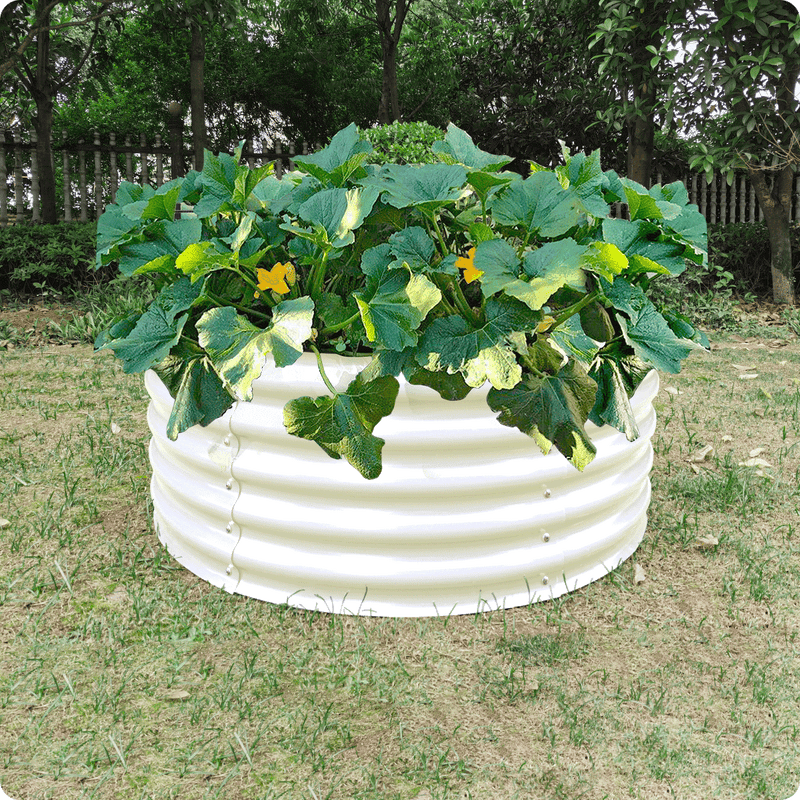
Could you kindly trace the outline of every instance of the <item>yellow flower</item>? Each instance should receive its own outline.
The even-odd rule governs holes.
[[[479,278],[483,275],[483,271],[476,269],[474,263],[476,248],[473,247],[469,249],[466,257],[458,257],[456,260],[456,267],[464,271],[463,277],[468,284]]]
[[[261,268],[257,269],[258,281],[258,289],[264,291],[271,290],[284,295],[290,291],[290,286],[294,284],[296,279],[296,274],[294,266],[291,262],[283,263],[278,262],[269,270]]]
[[[536,330],[537,333],[544,333],[548,331],[553,323],[556,321],[554,317],[547,315],[538,323]]]

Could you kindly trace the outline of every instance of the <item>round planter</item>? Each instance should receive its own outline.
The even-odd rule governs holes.
[[[289,435],[283,426],[283,407],[292,398],[325,393],[313,354],[304,354],[293,366],[277,369],[268,365],[254,385],[254,400],[237,404],[206,428],[195,426],[171,442],[164,433],[173,400],[155,373],[147,372],[155,529],[176,560],[200,577],[228,591],[295,607],[340,613],[397,616],[426,616],[470,613],[545,600],[576,589],[608,573],[634,552],[644,533],[650,496],[651,438],[656,423],[652,402],[659,385],[656,371],[650,373],[631,400],[641,435],[634,443],[612,428],[586,425],[599,453],[581,474],[556,451],[544,457],[534,442],[516,429],[500,425],[485,402],[488,385],[457,402],[444,401],[432,389],[401,383],[394,412],[379,423],[374,433],[384,439],[382,474],[370,482],[343,460],[331,460],[315,443]],[[326,372],[337,389],[344,389],[368,360],[326,356]]]

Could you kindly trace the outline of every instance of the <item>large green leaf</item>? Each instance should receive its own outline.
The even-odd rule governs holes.
[[[223,269],[231,268],[237,261],[236,255],[230,251],[222,249],[211,240],[189,245],[175,260],[175,267],[191,278],[192,283],[210,273]]]
[[[424,229],[418,226],[409,226],[393,234],[388,241],[390,251],[400,264],[405,263],[414,272],[426,272],[437,271],[430,265],[435,253],[435,243]]]
[[[96,267],[100,267],[118,258],[120,244],[131,239],[139,227],[139,221],[126,215],[118,205],[108,205],[97,222],[96,257]]]
[[[663,199],[656,199],[650,191],[640,184],[627,178],[623,178],[622,181],[631,220],[646,219],[658,220],[665,219],[672,219],[680,214],[680,206]]]
[[[126,336],[105,342],[99,349],[112,349],[122,362],[124,372],[129,373],[143,372],[166,358],[172,348],[179,340],[189,314],[182,313],[190,309],[201,295],[203,287],[203,282],[193,284],[186,278],[182,278],[175,283],[164,288]]]
[[[433,144],[432,151],[438,155],[441,160],[449,164],[461,164],[469,169],[482,170],[488,172],[495,172],[512,161],[513,157],[488,153],[478,148],[467,133],[449,122],[444,141],[438,141]]]
[[[579,214],[575,198],[562,187],[556,175],[551,172],[536,172],[523,181],[515,181],[494,196],[489,203],[494,219],[502,225],[522,228],[526,234],[536,234],[543,237],[551,238],[563,235],[579,222]]]
[[[367,175],[361,166],[373,148],[369,142],[361,139],[355,124],[351,123],[348,127],[335,134],[328,146],[316,153],[309,155],[299,155],[294,157],[295,164],[300,168],[324,183],[331,182],[334,186],[341,187],[346,180],[356,180]]]
[[[381,245],[365,252],[362,258],[362,270],[367,277],[365,290],[354,294],[369,340],[392,350],[402,350],[417,343],[418,337],[417,330],[429,311],[441,301],[441,292],[431,281],[421,274],[413,274],[405,269],[392,269],[390,245]]]
[[[477,387],[489,380],[495,388],[510,388],[516,385],[523,375],[511,343],[511,334],[535,329],[540,317],[514,298],[500,297],[486,302],[486,323],[478,329],[471,328],[462,316],[452,316],[435,319],[427,328],[418,345],[416,359],[420,365],[431,371],[441,370],[450,373],[460,372],[469,386]]]
[[[183,183],[183,179],[177,178],[164,184],[157,189],[154,195],[150,197],[143,209],[141,215],[141,219],[162,219],[170,221],[174,219],[175,210],[179,195],[181,191]]]
[[[197,323],[200,344],[206,351],[214,368],[228,390],[240,400],[250,400],[252,396],[252,383],[261,373],[268,353],[272,353],[276,366],[283,367],[294,363],[303,353],[302,344],[311,337],[314,304],[310,297],[303,297],[284,301],[274,306],[271,324],[265,330],[256,326],[229,306],[214,308],[206,312]]]
[[[610,208],[603,198],[603,189],[605,182],[602,167],[600,163],[600,151],[596,150],[589,155],[579,153],[573,156],[564,148],[565,167],[556,167],[556,171],[569,193],[574,197],[579,208],[592,216],[603,218],[608,216]]]
[[[645,220],[628,221],[617,219],[605,219],[602,225],[603,239],[607,242],[613,244],[623,253],[630,263],[627,272],[653,272],[677,276],[685,270],[686,266],[683,256],[683,247],[671,242],[664,242],[652,237],[660,237],[660,230],[655,224]]]
[[[165,384],[174,400],[173,408],[167,423],[167,436],[174,441],[179,434],[197,424],[205,426],[223,415],[236,399],[226,389],[206,357],[200,356],[193,358],[175,358],[171,356],[154,368]]]
[[[676,373],[680,371],[681,363],[688,355],[695,345],[680,340],[641,289],[630,284],[622,278],[616,278],[612,286],[604,285],[605,296],[628,318],[617,316],[625,340],[643,361],[661,371]]]
[[[200,241],[202,233],[202,224],[198,218],[183,218],[175,221],[158,220],[150,224],[145,232],[146,239],[122,244],[119,248],[119,267],[121,272],[126,275],[140,274],[150,272],[174,272],[176,259],[189,246]]]
[[[510,288],[506,288],[506,293],[516,296],[536,311],[540,309],[557,290],[563,287],[569,287],[584,292],[586,287],[586,278],[583,268],[583,256],[587,248],[570,239],[564,239],[559,241],[546,243],[535,250],[527,252],[523,259],[523,269],[530,278],[529,289],[519,295]]]
[[[379,193],[375,187],[357,188],[348,190],[340,188],[325,189],[314,194],[299,207],[298,213],[301,218],[311,223],[315,228],[325,230],[325,241],[335,247],[345,247],[354,241],[353,230],[357,229],[372,209]]]
[[[366,479],[377,478],[382,469],[381,456],[384,440],[371,434],[375,425],[393,410],[399,387],[398,381],[393,376],[385,376],[367,382],[359,375],[349,385],[345,392],[315,398],[303,397],[291,401],[284,407],[284,424],[290,434],[314,441],[333,458],[345,457]]]
[[[488,298],[503,290],[510,285],[524,283],[518,278],[522,271],[522,265],[514,248],[504,239],[492,239],[478,243],[474,259],[475,268],[483,272],[479,280],[483,296]]]
[[[620,374],[619,366],[616,362],[603,359],[598,359],[588,372],[597,385],[597,392],[594,406],[589,416],[590,420],[599,426],[608,424],[625,434],[628,441],[634,441],[639,435],[638,425]]]
[[[487,400],[492,411],[499,412],[498,421],[504,425],[517,428],[533,439],[546,455],[553,445],[581,471],[591,462],[597,450],[587,436],[584,426],[595,400],[596,384],[575,361],[569,360],[555,375],[535,376],[527,374],[520,384],[510,389],[490,389]]]
[[[396,208],[417,207],[429,212],[454,202],[462,196],[466,175],[464,168],[459,165],[436,164],[419,166],[386,164],[375,178],[362,181],[363,185],[377,186],[383,193],[383,201]]]
[[[206,218],[231,206],[236,186],[237,164],[234,158],[223,152],[218,157],[209,151],[204,152],[204,168],[198,181],[202,188],[202,195],[199,201],[194,207],[194,212],[198,218]]]

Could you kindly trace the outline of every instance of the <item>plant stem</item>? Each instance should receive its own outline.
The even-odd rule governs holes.
[[[242,306],[229,300],[225,300],[216,296],[213,293],[206,291],[206,296],[214,303],[221,307],[230,306],[243,313],[256,316],[268,321],[271,321],[271,316],[258,311],[254,309]]]
[[[599,289],[587,295],[579,301],[566,309],[558,316],[550,327],[550,329],[555,329],[568,319],[585,307],[596,300],[600,295]]]
[[[313,265],[309,279],[309,294],[316,304],[318,302],[325,276],[328,256],[332,250],[329,249],[324,252],[320,261]]]
[[[310,343],[310,348],[315,354],[320,374],[326,386],[333,395],[337,395],[339,394],[328,378],[324,369],[321,354],[317,347]]]
[[[459,311],[476,327],[480,326],[481,322],[479,315],[475,312],[469,304],[464,295],[460,285],[457,279],[453,279],[450,285],[453,295],[454,300]]]
[[[355,314],[343,322],[324,328],[319,332],[318,337],[331,334],[343,329],[355,321],[360,317],[360,312],[356,312]]]

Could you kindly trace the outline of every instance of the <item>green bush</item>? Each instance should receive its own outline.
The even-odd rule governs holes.
[[[96,274],[94,268],[96,241],[96,223],[61,223],[53,225],[16,226],[0,229],[0,293],[30,294],[46,288],[59,291],[78,289],[105,279],[113,274],[109,269]]]
[[[705,288],[714,288],[719,276],[726,274],[730,276],[730,284],[740,294],[752,294],[765,298],[771,297],[770,247],[768,230],[763,222],[749,223],[709,224],[709,269],[703,280]],[[796,274],[800,265],[800,226],[792,226],[792,242],[793,260]]]
[[[392,163],[404,164],[439,163],[438,159],[431,149],[433,143],[444,138],[444,131],[424,122],[411,122],[403,123],[396,122],[361,131],[361,138],[370,142],[374,149],[367,159],[367,163],[379,164]]]

